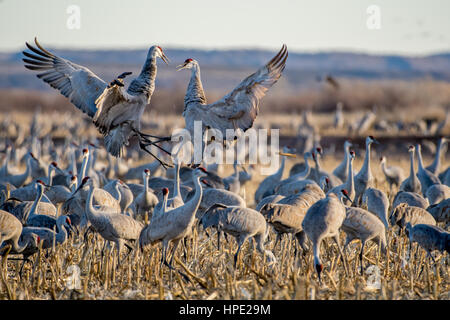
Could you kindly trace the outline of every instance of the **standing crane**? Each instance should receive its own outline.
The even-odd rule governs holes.
[[[447,251],[447,253],[450,253],[450,233],[441,228],[437,226],[425,224],[417,224],[413,226],[409,222],[406,224],[406,228],[410,243],[410,251],[413,242],[417,242],[424,250],[426,250],[428,256],[432,258],[433,262],[435,262],[434,258],[430,253],[435,250],[442,251]]]
[[[203,193],[202,187],[200,183],[200,178],[207,176],[205,168],[200,167],[195,169],[192,175],[192,178],[195,185],[195,195],[182,206],[160,213],[151,220],[148,228],[144,229],[145,233],[141,234],[139,237],[141,245],[154,244],[158,242],[162,242],[163,248],[162,262],[172,270],[173,269],[172,260],[175,254],[177,246],[181,240],[190,235],[193,225],[194,225],[196,213],[201,201]],[[167,261],[167,251],[168,247],[171,242],[173,242],[173,254],[169,264]]]
[[[6,211],[0,210],[0,248],[3,242],[7,242],[12,246],[8,249],[4,249],[5,251],[11,249],[16,253],[20,253],[24,251],[32,239],[28,238],[21,237],[23,227],[21,222],[14,216]]]
[[[95,187],[92,185],[92,181],[87,176],[82,183],[89,187],[89,193],[86,202],[85,212],[87,218],[95,230],[107,241],[111,241],[115,243],[118,257],[117,261],[119,264],[120,258],[120,253],[124,244],[128,248],[129,252],[133,249],[125,241],[134,241],[138,239],[141,231],[144,227],[142,223],[135,220],[129,216],[115,212],[98,210],[93,205],[93,200]]]
[[[343,252],[339,242],[339,230],[346,217],[346,209],[342,202],[342,198],[345,197],[350,200],[347,191],[343,188],[339,196],[333,193],[329,193],[325,198],[318,201],[311,206],[306,213],[302,223],[302,226],[307,236],[313,243],[314,259],[314,265],[320,282],[323,268],[320,257],[320,245],[323,239],[332,237],[338,246],[338,249],[343,261],[346,274],[348,274],[348,271]]]
[[[366,149],[364,162],[362,167],[359,172],[355,176],[355,193],[356,191],[355,200],[355,204],[359,204],[362,195],[366,189],[372,186],[374,182],[374,178],[371,171],[370,162],[370,156],[371,144],[374,143],[378,144],[379,142],[372,136],[368,136],[365,141]]]
[[[157,72],[156,58],[160,58],[167,64],[168,60],[160,46],[153,46],[149,49],[146,60],[139,76],[132,81],[125,91],[123,79],[132,72],[121,73],[115,80],[108,84],[87,68],[57,56],[42,47],[35,37],[36,48],[26,42],[27,47],[32,53],[23,51],[25,67],[31,70],[40,72],[36,76],[57,90],[66,97],[79,109],[85,113],[91,118],[98,129],[105,137],[105,145],[108,152],[117,157],[122,155],[123,147],[128,145],[130,137],[137,135],[139,139],[139,144],[141,148],[164,164],[161,160],[146,148],[150,144],[157,146],[156,142],[170,139],[167,137],[163,138],[147,135],[140,132],[141,125],[140,121],[146,105],[149,103],[155,88],[155,80]],[[159,138],[155,141],[150,141],[150,137]]]
[[[256,241],[258,251],[267,256],[270,264],[276,263],[276,259],[273,253],[269,250],[265,249],[264,243],[269,231],[267,225],[266,221],[262,214],[253,209],[247,208],[243,208],[236,206],[227,206],[217,203],[207,210],[201,220],[204,230],[212,226],[217,228],[218,232],[224,232],[234,236],[238,244],[238,248],[234,256],[234,267],[236,268],[240,250],[245,241],[253,236]]]
[[[387,161],[385,156],[384,156],[380,158],[380,165],[385,176],[387,182],[389,183],[390,189],[392,192],[392,185],[396,185],[396,187],[399,187],[404,179],[404,173],[402,168],[397,166],[387,166],[386,161]]]
[[[191,69],[191,77],[189,82],[184,100],[184,107],[183,116],[185,119],[186,128],[194,137],[194,121],[201,121],[202,129],[202,138],[206,129],[211,128],[220,131],[226,142],[233,142],[236,135],[239,139],[241,133],[252,127],[254,121],[258,113],[260,100],[264,97],[266,92],[271,86],[275,84],[280,77],[284,69],[288,53],[286,45],[283,46],[279,53],[264,66],[251,75],[246,78],[232,91],[217,102],[210,104],[207,103],[200,76],[200,70],[199,63],[193,59],[186,59],[182,65],[178,66],[178,70],[187,69]],[[235,130],[235,134],[230,137],[226,132],[227,129]],[[201,150],[203,151],[206,145],[203,145]]]
[[[361,274],[363,274],[363,256],[364,246],[367,241],[371,240],[378,243],[383,253],[387,253],[386,248],[387,243],[386,238],[386,230],[383,222],[370,212],[361,208],[350,207],[346,207],[346,217],[342,224],[341,228],[347,235],[344,247],[344,251],[348,244],[355,239],[361,239],[361,250],[359,255],[360,261],[360,266]]]
[[[144,169],[143,173],[143,177],[144,187],[143,191],[136,196],[134,200],[135,214],[136,218],[143,218],[144,221],[149,221],[152,217],[154,209],[158,202],[158,199],[154,193],[150,191],[148,185],[148,181],[150,177],[150,169]]]
[[[344,189],[348,191],[348,195],[352,202],[355,198],[355,191],[354,180],[353,163],[355,156],[355,154],[353,150],[350,151],[350,156],[348,170],[347,178],[346,182],[329,190],[327,193],[333,193],[338,194],[340,193],[342,189]],[[350,206],[353,203],[349,203]],[[344,204],[345,202],[347,200],[344,200]]]
[[[432,173],[426,169],[424,167],[422,159],[421,150],[421,145],[417,143],[416,147],[417,151],[418,163],[418,169],[417,176],[419,180],[420,181],[422,194],[424,194],[425,195],[429,187],[435,184],[440,184],[440,181],[437,176],[436,176]]]
[[[346,181],[348,177],[348,169],[350,158],[350,154],[349,154],[352,143],[348,140],[347,139],[344,143],[344,158],[340,164],[332,171],[332,173],[343,181]]]
[[[410,173],[409,177],[404,180],[401,184],[399,190],[402,191],[420,193],[421,189],[421,185],[419,180],[416,175],[414,162],[415,160],[415,147],[411,144],[408,149],[408,151],[410,155]]]

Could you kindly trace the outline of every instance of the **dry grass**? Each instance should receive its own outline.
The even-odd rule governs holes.
[[[101,236],[90,234],[87,241],[83,242],[81,237],[71,238],[64,244],[34,256],[31,263],[26,264],[22,278],[18,274],[21,261],[10,261],[3,267],[0,299],[214,299],[391,299],[449,299],[449,254],[438,255],[437,264],[432,264],[423,250],[414,246],[412,253],[408,252],[409,242],[405,235],[398,237],[391,229],[388,234],[388,255],[380,255],[376,243],[366,244],[364,260],[365,267],[376,266],[380,271],[380,289],[372,287],[374,274],[360,275],[358,253],[361,244],[356,240],[346,251],[351,273],[346,277],[335,243],[328,241],[322,244],[322,259],[325,267],[321,284],[319,284],[313,265],[312,253],[299,251],[295,256],[295,242],[289,237],[284,237],[280,245],[274,248],[275,237],[272,231],[266,247],[273,251],[279,262],[274,266],[266,266],[265,259],[247,242],[242,249],[237,268],[233,268],[233,256],[238,246],[231,236],[228,242],[222,241],[222,246],[218,251],[215,231],[210,231],[211,239],[201,230],[194,232],[192,245],[187,246],[187,261],[184,260],[182,247],[177,250],[173,265],[188,276],[189,281],[185,280],[176,272],[160,266],[161,253],[160,244],[147,249],[142,253],[137,249],[116,268],[115,254],[107,252],[102,259],[101,251],[104,243]],[[72,264],[81,269],[79,290],[68,290],[66,281],[70,276]],[[256,175],[252,181],[246,185],[245,190],[248,206],[253,207],[253,194],[263,176]],[[377,187],[387,191],[388,187],[380,174],[379,166],[374,163],[373,168]],[[332,169],[341,160],[330,155],[323,160],[324,169]],[[407,167],[407,157],[401,156],[393,159],[392,163]],[[231,174],[231,166],[226,166],[224,175]],[[296,161],[289,161],[285,173],[289,170]],[[362,158],[355,162],[356,169],[361,165]],[[447,158],[444,167],[450,164]],[[345,238],[342,232],[341,241]]]

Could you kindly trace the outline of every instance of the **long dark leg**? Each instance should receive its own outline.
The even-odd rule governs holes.
[[[339,238],[340,237],[336,236],[332,238],[334,239],[334,240],[337,245],[339,252],[341,256],[342,261],[344,266],[345,272],[347,276],[349,275],[347,266],[346,259],[343,252],[339,242]]]
[[[361,276],[363,273],[363,254],[365,242],[363,240],[361,243],[361,250],[359,255],[360,261],[360,266]]]
[[[217,230],[217,248],[219,252],[220,250],[220,239],[221,231],[219,230]]]
[[[140,148],[144,151],[148,153],[153,157],[166,169],[169,167],[171,166],[165,162],[155,155],[150,151],[147,149],[145,148],[149,145],[148,144],[144,144],[141,140],[139,143]]]

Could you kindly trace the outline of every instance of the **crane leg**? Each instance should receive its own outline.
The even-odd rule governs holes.
[[[140,141],[139,144],[140,148],[144,151],[148,153],[153,157],[166,169],[169,167],[171,167],[172,166],[168,164],[155,155],[150,151],[146,148],[149,144],[145,144]]]
[[[334,240],[337,245],[339,251],[344,267],[345,272],[347,276],[349,275],[348,271],[347,262],[346,264],[346,259],[343,252],[339,242],[339,238],[340,237],[336,236],[332,238],[334,239]]]
[[[364,270],[363,263],[363,254],[365,242],[363,240],[361,243],[361,250],[359,255],[360,261],[360,270],[362,276],[363,274],[363,268]]]

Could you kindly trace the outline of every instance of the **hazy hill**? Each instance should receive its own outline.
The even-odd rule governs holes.
[[[290,52],[283,82],[282,88],[294,90],[300,87],[314,86],[318,78],[328,74],[338,77],[368,79],[400,79],[405,80],[423,78],[450,81],[450,53],[439,54],[422,57],[411,57],[387,55],[374,55],[342,52],[302,53]],[[181,63],[187,58],[194,58],[199,61],[202,69],[202,76],[206,89],[212,90],[216,89],[231,88],[235,85],[244,77],[269,60],[277,52],[262,50],[231,50],[221,51],[217,50],[177,49],[167,48],[166,53],[171,61],[170,66],[164,66],[161,60],[157,86],[165,88],[178,88],[187,86],[188,72],[175,72],[174,67]],[[139,72],[147,53],[147,49],[137,50],[59,50],[48,48],[53,52],[76,63],[87,66],[101,77],[108,81],[123,71],[133,71],[134,76]],[[24,88],[42,90],[50,90],[51,88],[35,78],[32,72],[23,68],[22,55],[20,51],[15,53],[0,53],[0,88]]]

